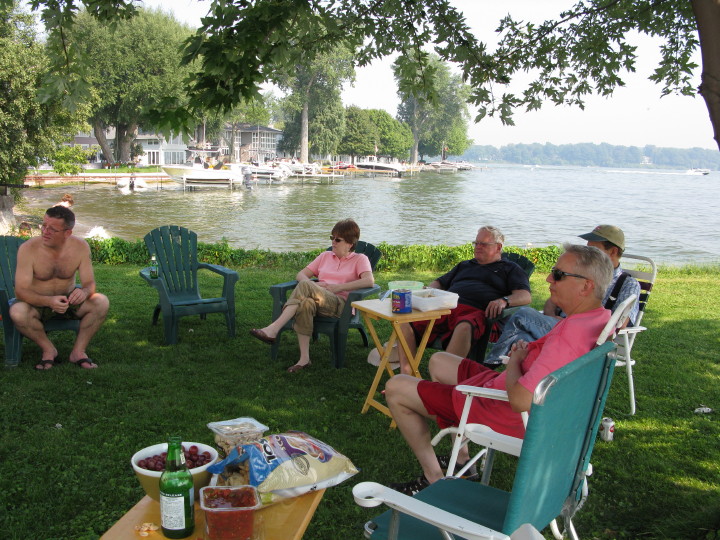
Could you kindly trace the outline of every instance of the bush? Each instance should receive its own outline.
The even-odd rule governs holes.
[[[461,246],[427,245],[415,245],[405,246],[391,245],[383,242],[377,246],[382,251],[383,255],[378,264],[377,271],[388,272],[406,271],[419,269],[435,272],[445,272],[459,262],[473,258],[473,249],[470,243]],[[286,269],[293,271],[304,267],[320,253],[320,249],[304,252],[272,252],[268,250],[248,250],[232,248],[224,238],[221,242],[212,244],[198,243],[198,260],[202,262],[238,268],[249,268]],[[150,256],[143,241],[139,240],[132,242],[116,238],[106,240],[93,238],[89,240],[93,262],[114,265],[126,263],[144,265],[149,262]],[[505,251],[519,253],[529,258],[536,266],[536,271],[543,272],[549,271],[560,253],[560,248],[553,246],[541,248],[523,248],[508,246]]]

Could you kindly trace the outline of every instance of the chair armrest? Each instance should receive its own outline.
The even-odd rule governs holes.
[[[510,401],[506,391],[502,390],[464,385],[456,385],[456,390],[468,396],[475,397],[481,397],[504,401]]]
[[[509,536],[493,530],[473,522],[412,497],[403,494],[374,482],[363,482],[353,487],[353,496],[357,504],[363,507],[374,507],[385,504],[391,508],[425,522],[438,527],[460,537],[475,540],[485,539],[510,540]],[[456,481],[451,479],[439,481]]]
[[[139,273],[140,277],[144,279],[148,284],[158,290],[161,295],[167,296],[168,294],[167,288],[163,279],[159,278],[151,278],[150,273],[151,267],[147,267],[140,270]]]
[[[636,334],[646,330],[648,328],[641,326],[636,326],[632,327],[628,327],[621,329],[616,332],[617,335],[632,334]]]
[[[205,269],[217,274],[223,277],[223,297],[230,299],[234,298],[234,287],[239,279],[238,272],[223,266],[207,263],[198,263],[198,270]]]
[[[270,286],[269,291],[270,295],[275,299],[285,302],[287,298],[287,293],[292,290],[297,286],[298,282],[297,280],[294,280]]]
[[[213,272],[225,277],[233,276],[237,276],[237,272],[226,267],[219,265],[212,264],[208,263],[198,263],[198,269],[206,269]]]
[[[353,315],[352,303],[366,298],[371,295],[380,293],[381,288],[377,285],[373,285],[372,287],[357,289],[350,291],[343,310],[340,320],[341,327],[349,322]]]

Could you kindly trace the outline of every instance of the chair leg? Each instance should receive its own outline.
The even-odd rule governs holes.
[[[157,324],[161,310],[161,306],[158,304],[155,308],[153,314],[152,321],[152,325],[157,325]]]
[[[492,471],[495,450],[489,447],[485,456],[485,461],[482,474],[481,481],[482,484],[489,485],[490,478]]]
[[[630,414],[633,415],[636,413],[636,407],[634,386],[633,373],[633,362],[628,353],[626,361],[626,365],[628,380],[629,389],[630,409]]]
[[[360,334],[363,341],[364,346],[367,348],[369,345],[369,340],[364,328],[358,328],[358,330]]]
[[[22,345],[23,335],[13,327],[10,331],[6,329],[5,334],[5,367],[10,368],[18,366],[22,356]]]
[[[178,340],[178,322],[174,316],[171,315],[163,316],[164,332],[165,340],[166,344],[171,345],[177,344]]]
[[[234,310],[229,310],[225,312],[226,323],[228,331],[228,335],[231,337],[235,337],[235,315]]]

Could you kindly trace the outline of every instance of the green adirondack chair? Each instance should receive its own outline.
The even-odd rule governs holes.
[[[376,540],[400,538],[410,540],[436,539],[441,537],[438,529],[466,538],[483,538],[506,539],[526,523],[541,531],[558,516],[564,518],[566,531],[571,538],[578,538],[571,520],[583,500],[582,488],[615,367],[615,343],[607,342],[544,378],[535,391],[526,432],[511,492],[476,482],[452,478],[446,478],[427,487],[412,498],[376,483],[364,482],[353,487],[353,495],[358,504],[365,507],[374,507],[384,503],[393,509],[373,519],[365,528],[373,533],[367,538]]]
[[[313,323],[314,338],[317,339],[318,334],[324,334],[329,337],[333,364],[338,368],[344,366],[348,333],[350,329],[357,329],[362,337],[364,346],[368,347],[368,338],[359,312],[354,312],[351,306],[352,302],[364,299],[373,294],[377,294],[380,290],[380,286],[374,285],[373,287],[354,290],[350,292],[343,312],[340,318],[324,317],[315,317]],[[291,281],[271,286],[269,291],[273,299],[272,319],[276,320],[279,316],[290,292],[296,287],[298,281]],[[354,252],[364,254],[369,258],[373,272],[383,253],[372,244],[362,241],[358,241]],[[271,359],[276,360],[279,352],[280,338],[283,331],[292,329],[292,320],[281,329],[281,330],[271,348]]]
[[[156,325],[161,312],[163,317],[165,344],[175,344],[178,340],[178,324],[181,317],[199,315],[203,318],[209,313],[224,313],[229,336],[235,336],[235,285],[238,280],[238,273],[220,265],[197,262],[197,234],[185,228],[177,226],[163,226],[149,232],[143,239],[151,255],[156,255],[160,275],[156,278],[151,278],[149,267],[141,270],[139,275],[158,291],[159,301],[153,313],[152,324]],[[216,273],[223,277],[223,289],[222,296],[217,298],[201,298],[197,277],[198,271],[203,269]]]
[[[20,246],[25,240],[12,236],[0,236],[0,312],[3,326],[5,350],[5,367],[15,367],[19,364],[22,354],[23,335],[16,329],[10,317],[9,310],[9,300],[15,296],[14,289],[14,282],[17,259],[17,253]],[[79,331],[79,320],[51,319],[43,324],[46,332],[65,330]]]

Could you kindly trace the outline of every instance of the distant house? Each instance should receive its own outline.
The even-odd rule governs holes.
[[[283,132],[274,128],[253,124],[242,123],[238,124],[225,124],[224,154],[231,154],[231,160],[235,162],[248,162],[253,161],[262,162],[283,156],[278,151],[278,145],[283,136]]]
[[[182,136],[179,135],[167,140],[164,136],[152,133],[147,133],[139,132],[134,142],[141,145],[144,151],[144,155],[139,156],[138,166],[158,166],[174,164],[183,164],[187,159],[187,146],[184,142]]]

